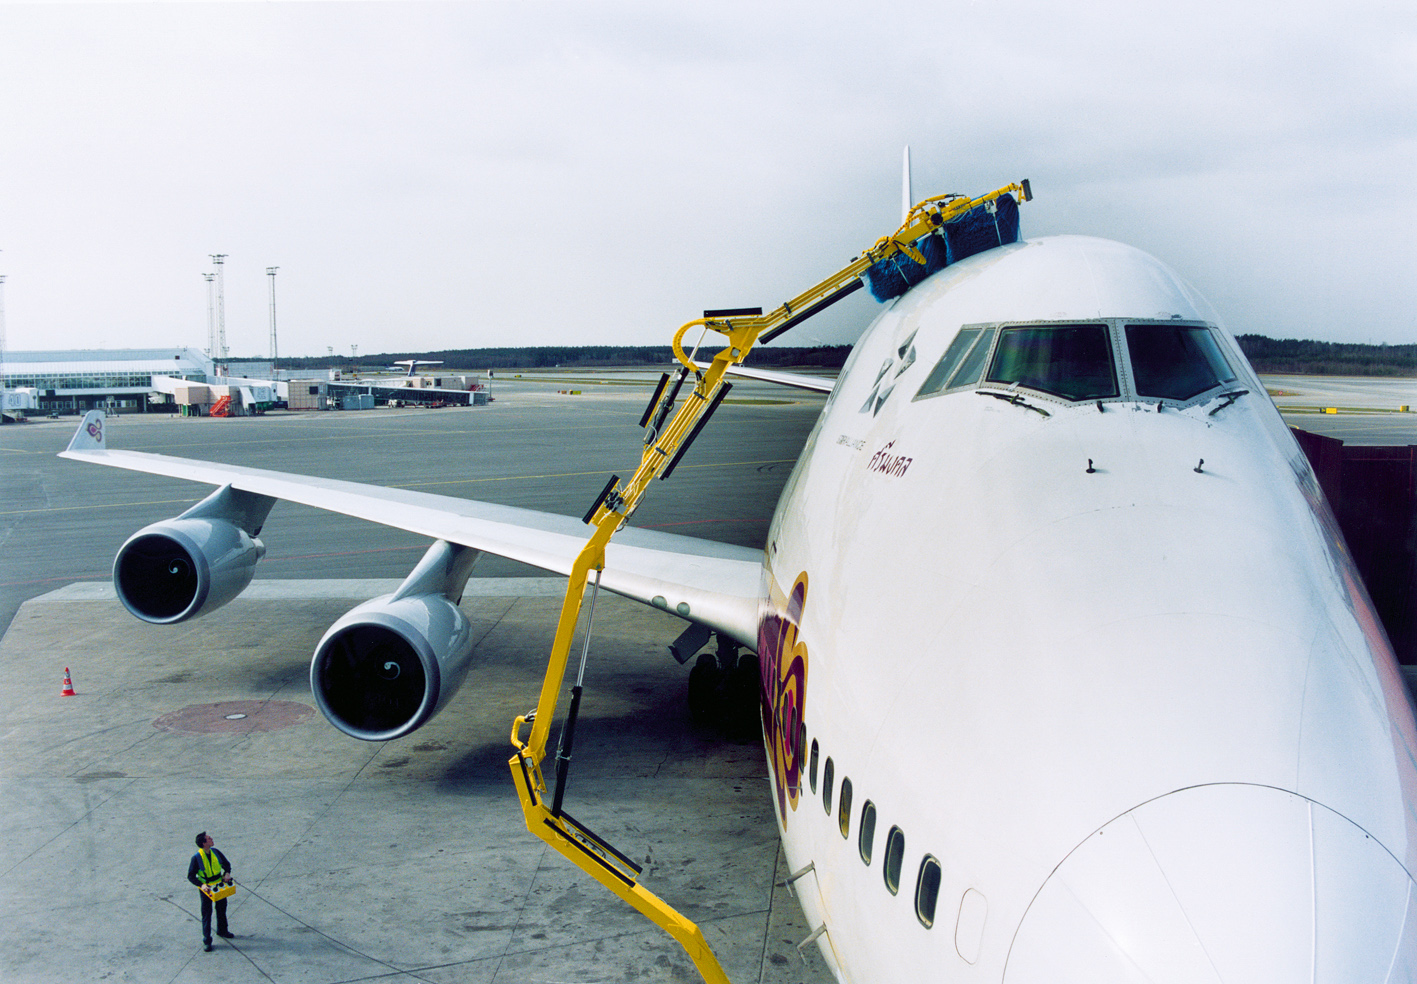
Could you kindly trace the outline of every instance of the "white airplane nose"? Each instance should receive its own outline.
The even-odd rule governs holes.
[[[1022,920],[1010,951],[1003,981],[1007,984],[1378,984],[1417,980],[1417,906],[1413,905],[1413,882],[1401,863],[1375,839],[1337,813],[1294,794],[1268,787],[1223,783],[1186,789],[1153,800],[1111,821],[1072,851],[1047,879]]]

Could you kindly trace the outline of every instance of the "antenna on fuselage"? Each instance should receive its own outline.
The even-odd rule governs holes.
[[[903,155],[902,188],[902,216],[901,221],[903,225],[908,221],[910,211],[914,203],[912,192],[912,183],[910,149],[906,144]]]

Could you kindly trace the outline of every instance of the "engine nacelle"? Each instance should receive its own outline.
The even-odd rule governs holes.
[[[113,566],[113,578],[118,597],[126,608],[139,619],[156,624],[172,624],[211,611],[234,599],[251,582],[256,564],[265,554],[264,544],[228,519],[184,516],[147,526],[129,538],[119,550]]]
[[[311,688],[320,710],[335,727],[352,737],[372,741],[391,740],[411,733],[432,718],[455,693],[467,674],[473,650],[472,627],[462,611],[442,594],[385,595],[359,605],[335,622],[320,641],[311,664]]]

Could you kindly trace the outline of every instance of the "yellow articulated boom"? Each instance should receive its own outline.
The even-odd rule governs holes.
[[[585,518],[594,530],[572,567],[537,707],[514,721],[510,738],[516,752],[509,761],[529,830],[679,941],[707,983],[730,984],[699,928],[638,882],[641,867],[572,818],[562,807],[594,611],[606,545],[635,509],[653,479],[667,476],[729,389],[723,378],[730,366],[741,364],[758,341],[768,341],[862,286],[867,279],[878,299],[898,295],[923,276],[961,256],[947,256],[947,231],[972,213],[997,227],[998,200],[1017,192],[1022,202],[1032,199],[1027,180],[973,199],[952,195],[924,200],[911,209],[904,224],[893,234],[882,238],[844,268],[765,315],[757,311],[711,312],[682,326],[673,337],[673,353],[680,366],[673,385],[665,374],[640,423],[648,428],[642,460],[634,474],[623,485],[613,476]],[[556,785],[548,807],[543,761],[588,583],[593,588],[580,667],[556,758]],[[695,328],[725,336],[729,343],[702,369],[683,348],[684,335]],[[695,387],[675,410],[678,393],[692,373]],[[992,245],[1006,241],[1002,231]]]

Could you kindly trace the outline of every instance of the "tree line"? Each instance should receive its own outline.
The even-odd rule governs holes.
[[[1245,334],[1238,337],[1241,349],[1257,371],[1267,373],[1298,373],[1322,375],[1399,376],[1417,376],[1417,344],[1389,345],[1385,344],[1339,343],[1297,339],[1273,339],[1259,334]]]
[[[674,361],[670,346],[631,346],[590,345],[586,346],[536,346],[479,348],[415,352],[399,352],[362,355],[356,360],[329,356],[282,358],[280,367],[294,369],[324,369],[333,363],[341,365],[355,364],[364,371],[410,359],[442,361],[439,371],[541,369],[569,369],[646,366],[667,366]],[[852,346],[758,347],[750,354],[747,364],[760,367],[841,368]],[[703,352],[703,361],[707,361],[719,348]]]
[[[362,356],[355,360],[326,356],[282,358],[281,367],[291,369],[323,369],[333,365],[354,365],[366,371],[410,359],[442,361],[441,371],[466,371],[536,369],[586,369],[612,367],[659,367],[671,365],[673,357],[669,346],[588,345],[584,346],[518,346],[380,353]],[[1417,344],[1398,345],[1326,342],[1300,339],[1274,339],[1257,333],[1237,336],[1241,349],[1258,372],[1375,376],[1417,376]],[[766,368],[841,368],[852,349],[849,345],[801,347],[760,347],[753,350],[745,364]]]

